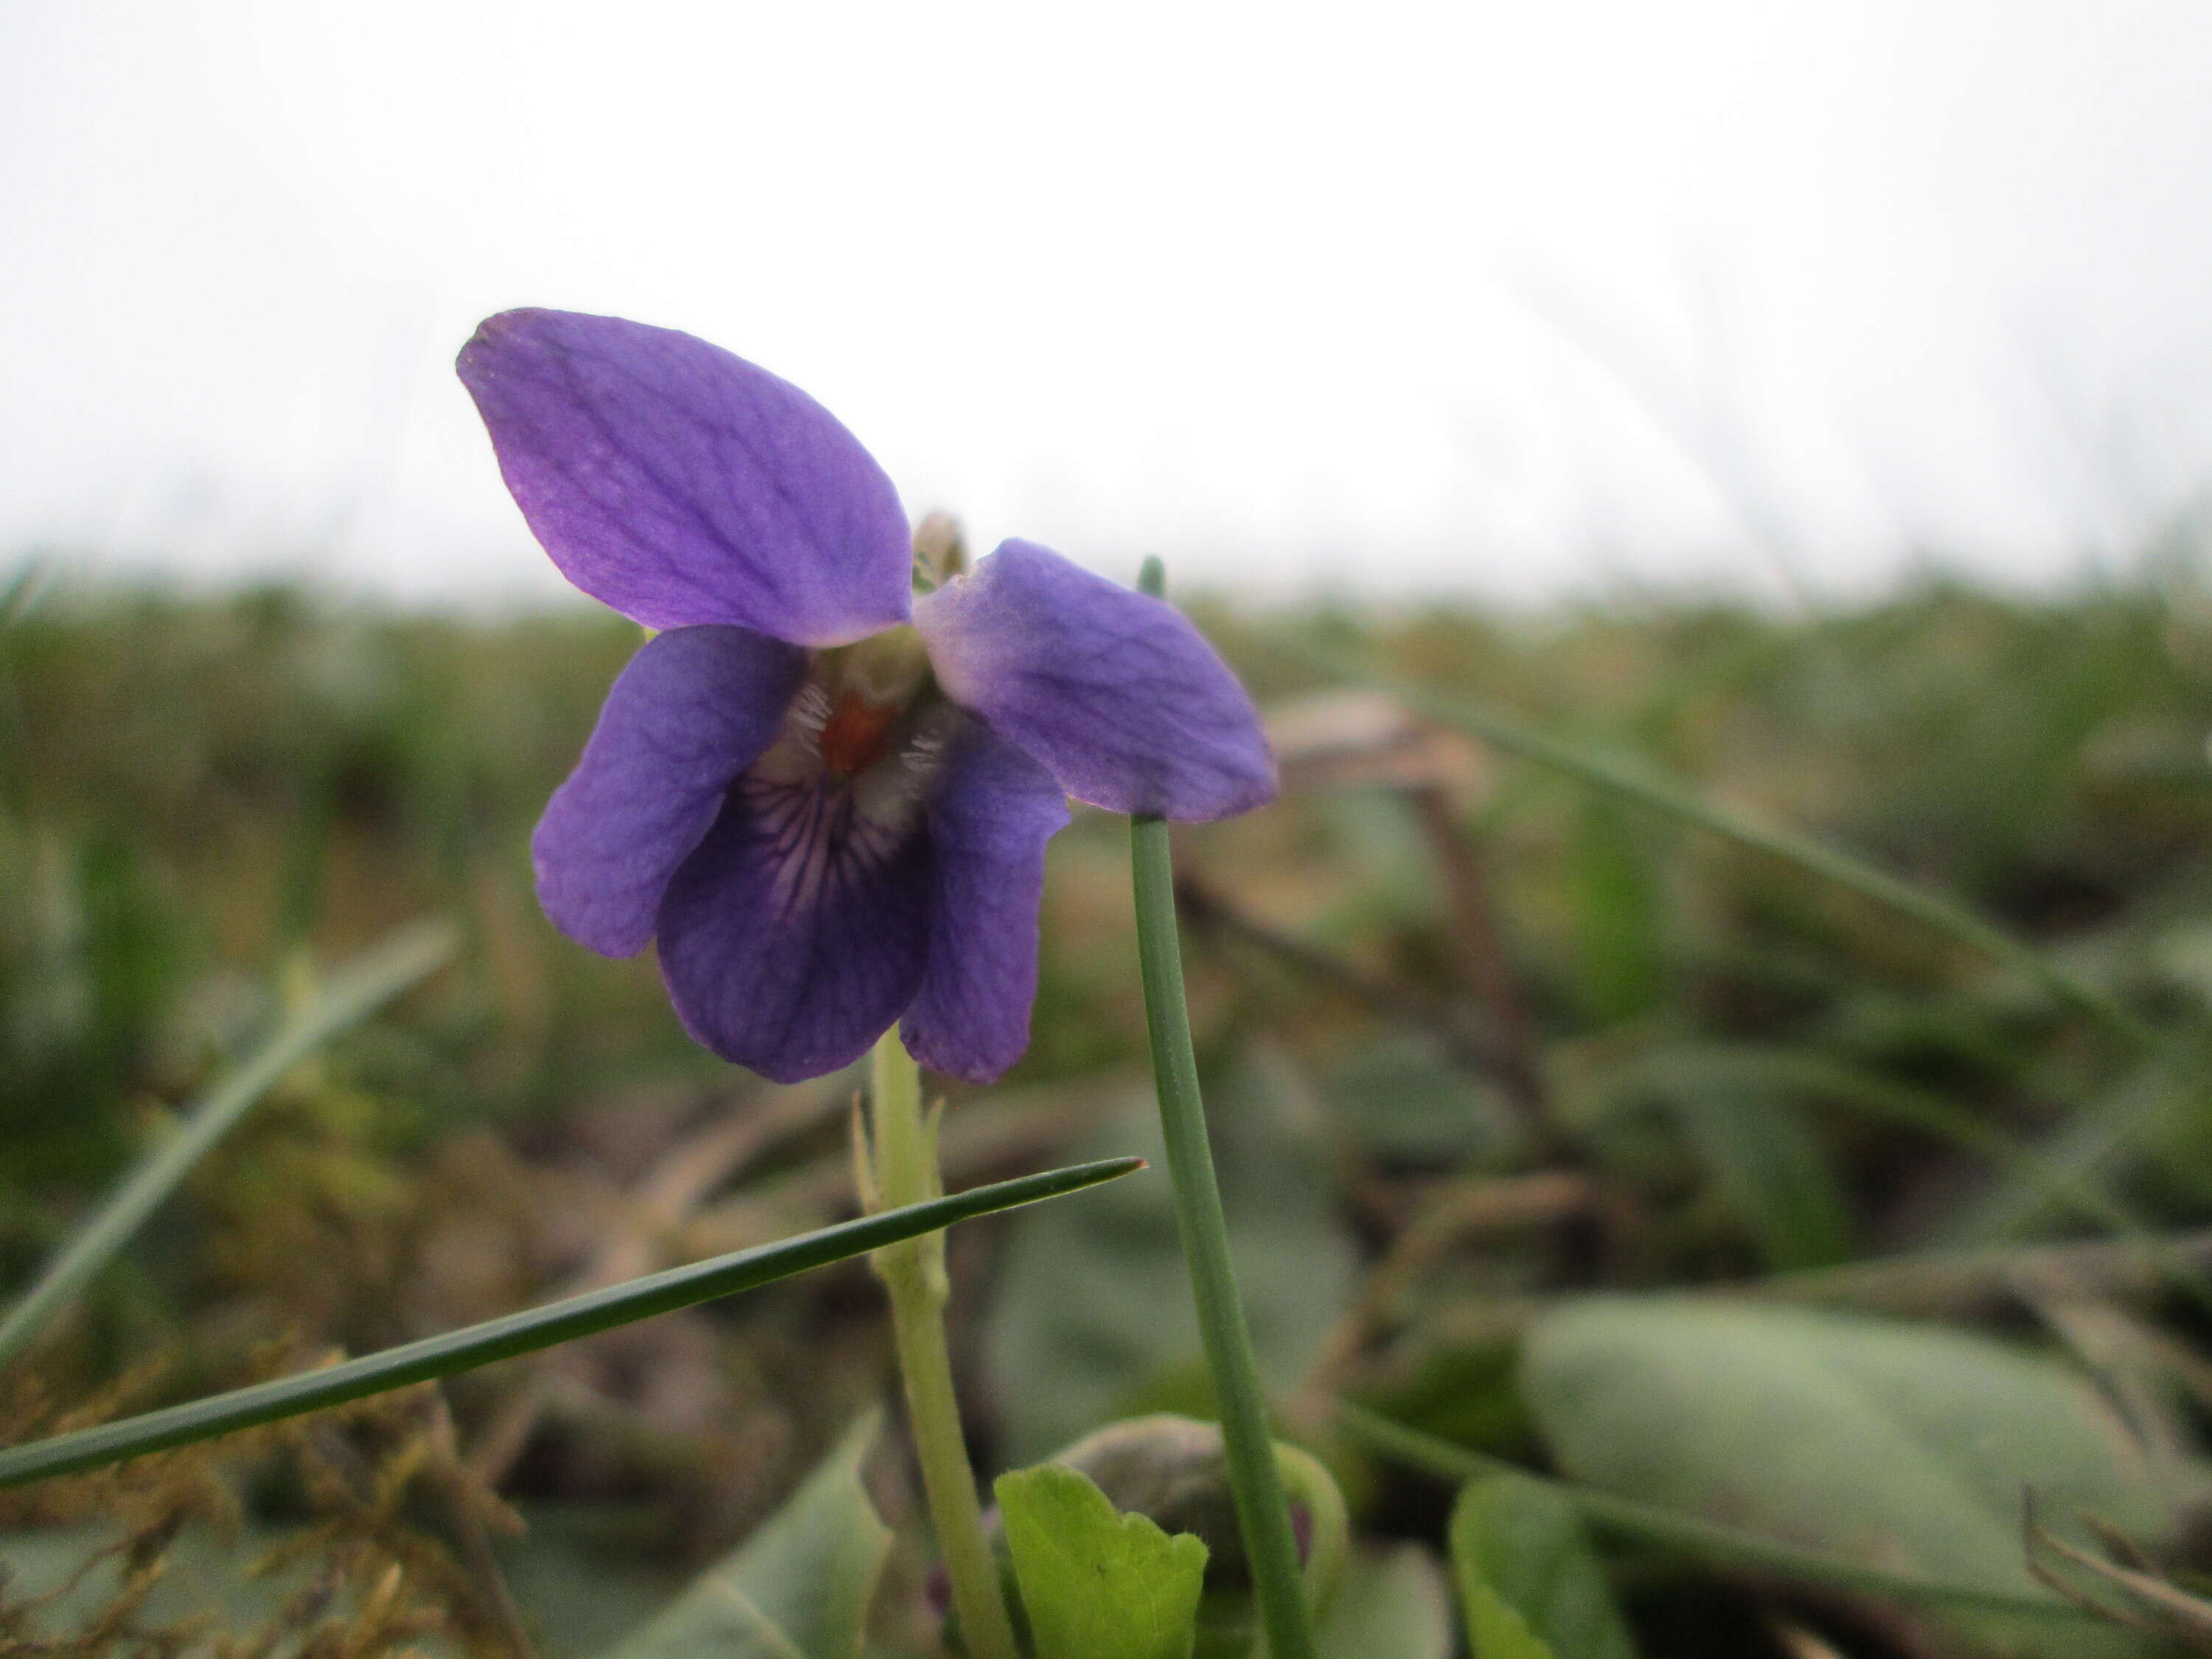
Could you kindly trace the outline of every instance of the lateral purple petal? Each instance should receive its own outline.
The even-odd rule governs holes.
[[[688,334],[612,318],[526,308],[489,318],[461,352],[457,367],[489,431],[503,477],[532,530],[563,574],[580,590],[651,629],[729,623],[811,647],[848,643],[904,620],[909,605],[911,550],[907,520],[891,483],[854,436],[807,394],[764,370]]]
[[[890,830],[874,827],[858,814],[853,790],[747,778],[731,791],[713,830],[667,886],[659,915],[659,957],[673,1006],[688,1032],[714,1053],[782,1084],[835,1072],[860,1057],[912,1002],[921,978],[927,949],[931,847],[918,819]]]
[[[730,784],[774,741],[805,672],[804,651],[740,628],[708,626],[670,631],[650,640],[618,675],[574,773],[553,796],[532,836],[532,855],[540,905],[563,933],[603,955],[631,956],[648,944],[669,878],[708,833]]]
[[[1027,1047],[1038,970],[1039,915],[1047,841],[1069,819],[1064,793],[1050,772],[979,722],[968,719],[956,735],[929,799],[928,825],[936,862],[927,959],[919,993],[902,1026],[904,1043],[922,1066],[975,1082],[991,1082],[1014,1063]]]
[[[944,691],[1045,765],[1071,795],[1111,811],[1207,821],[1246,811],[1273,798],[1277,774],[1255,709],[1240,683],[1192,623],[1163,601],[1118,586],[1036,544],[1009,539],[965,576],[916,601],[914,616]]]

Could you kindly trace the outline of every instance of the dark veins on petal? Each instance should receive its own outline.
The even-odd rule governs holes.
[[[933,856],[919,820],[894,829],[871,823],[856,810],[854,791],[835,784],[780,784],[747,778],[731,789],[715,826],[670,883],[659,917],[659,958],[676,1010],[690,1035],[718,1054],[785,1084],[828,1073],[858,1059],[913,1001],[926,963]]]
[[[606,955],[634,955],[649,942],[666,882],[712,828],[729,786],[774,740],[805,668],[803,651],[749,630],[728,626],[701,626],[664,632],[642,647],[616,680],[579,765],[552,799],[533,836],[532,851],[539,897],[547,915],[572,939]]]
[[[931,1069],[977,1082],[993,1081],[1025,1051],[1036,986],[1040,911],[1047,842],[1069,819],[1059,782],[1035,760],[975,720],[966,720],[956,732],[930,796],[927,811],[935,861],[929,957],[921,988],[902,1024],[904,1041],[917,1060]]]

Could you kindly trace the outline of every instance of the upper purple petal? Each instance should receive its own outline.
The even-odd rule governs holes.
[[[611,318],[526,308],[489,318],[461,352],[457,368],[488,426],[503,477],[536,537],[575,586],[651,629],[732,623],[806,647],[848,643],[906,619],[910,599],[911,550],[907,520],[890,481],[854,438],[813,398],[775,375],[688,334]]]
[[[1069,819],[1064,793],[1053,775],[1017,747],[972,719],[955,736],[929,796],[928,826],[936,862],[927,960],[919,993],[902,1026],[903,1041],[916,1060],[931,1069],[976,1082],[992,1082],[1019,1057],[1027,1046],[1037,979],[1039,919],[1046,842]]]
[[[1048,768],[1070,795],[1109,810],[1184,820],[1212,820],[1249,810],[1273,798],[1276,770],[1253,705],[1240,683],[1194,626],[1164,601],[1118,586],[1038,545],[1009,539],[975,569],[916,602],[914,614],[942,689]]]
[[[650,640],[617,678],[579,765],[552,799],[533,836],[532,852],[540,903],[562,933],[610,957],[633,955],[649,941],[668,879],[712,827],[728,786],[774,741],[805,669],[804,651],[739,627],[708,626],[673,630]]]
[[[731,790],[714,829],[670,882],[659,914],[659,957],[674,1007],[690,1034],[719,1055],[785,1084],[826,1074],[856,1060],[914,1000],[927,953],[931,843],[917,817],[885,829],[861,816],[854,788],[812,782],[782,784],[750,775]]]

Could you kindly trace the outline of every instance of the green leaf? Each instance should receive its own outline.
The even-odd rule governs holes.
[[[893,1534],[878,1516],[860,1478],[860,1467],[876,1437],[879,1420],[872,1412],[854,1428],[804,1486],[739,1548],[615,1650],[611,1659],[860,1659],[869,1609]]]
[[[1051,1462],[1092,1480],[1115,1510],[1145,1515],[1167,1532],[1193,1534],[1207,1549],[1206,1584],[1198,1608],[1197,1659],[1249,1659],[1258,1626],[1250,1555],[1237,1517],[1238,1505],[1223,1428],[1214,1422],[1162,1414],[1112,1423],[1056,1454]],[[1293,1516],[1303,1511],[1304,1549],[1286,1540],[1286,1554],[1302,1554],[1304,1600],[1316,1613],[1327,1611],[1340,1584],[1350,1552],[1350,1516],[1342,1493],[1328,1468],[1304,1449],[1279,1441],[1273,1443],[1276,1474]]]
[[[672,1571],[673,1565],[611,1527],[600,1505],[556,1504],[519,1506],[523,1530],[490,1540],[496,1568],[527,1629],[536,1636],[538,1659],[572,1659],[611,1649],[639,1631],[670,1604],[690,1571]]]
[[[1461,1578],[1462,1608],[1466,1619],[1472,1659],[1572,1659],[1572,1656],[1559,1656],[1532,1632],[1525,1619],[1485,1582]]]
[[[1194,1534],[1169,1534],[1144,1514],[1120,1514],[1095,1484],[1077,1470],[1048,1464],[1003,1475],[994,1485],[1037,1659],[1189,1659],[1208,1550]]]
[[[1070,1193],[1141,1170],[1142,1159],[1122,1158],[1045,1172],[868,1216],[788,1239],[647,1276],[331,1366],[0,1451],[0,1488],[81,1471],[457,1373],[770,1282],[942,1228],[963,1219]]]
[[[1555,1655],[1560,1659],[1634,1659],[1635,1649],[1571,1500],[1535,1481],[1500,1474],[1470,1481],[1462,1491],[1450,1522],[1449,1544],[1474,1659],[1516,1659],[1523,1655]]]
[[[1997,1612],[2012,1620],[2080,1626],[2092,1617],[2056,1595],[1960,1584],[1808,1549],[1776,1537],[1582,1484],[1542,1476],[1481,1451],[1444,1441],[1340,1399],[1334,1419],[1355,1441],[1386,1458],[1445,1480],[1467,1480],[1506,1473],[1534,1481],[1567,1498],[1590,1524],[1647,1542],[1658,1549],[1754,1573],[1921,1607]]]
[[[1316,1633],[1318,1659],[1452,1659],[1454,1634],[1444,1574],[1428,1552],[1419,1545],[1406,1544],[1379,1558],[1358,1559],[1351,1565]]]
[[[1010,1461],[1037,1462],[1099,1425],[1136,1410],[1209,1411],[1201,1390],[1160,1392],[1157,1385],[1176,1370],[1202,1377],[1202,1352],[1168,1182],[1127,1182],[1058,1216],[1039,1211],[1011,1230],[991,1312],[985,1355],[1005,1407],[1002,1425]],[[1340,1215],[1334,1177],[1314,1105],[1287,1066],[1262,1059],[1206,1076],[1208,1117],[1239,1291],[1263,1382],[1273,1388],[1294,1387],[1313,1361],[1351,1293],[1357,1252]],[[1111,1146],[1161,1158],[1158,1116],[1146,1098],[1107,1122],[1085,1148]]]
[[[1939,1328],[1806,1310],[1667,1297],[1593,1297],[1540,1319],[1527,1339],[1523,1383],[1531,1407],[1560,1465],[1595,1486],[1698,1517],[1722,1521],[1835,1558],[1987,1591],[2035,1595],[2021,1548],[2021,1493],[2032,1486],[2056,1516],[2088,1512],[2135,1536],[2155,1540],[2173,1524],[2141,1452],[2095,1390],[2068,1368],[1978,1336]],[[1996,1640],[2002,1620],[1960,1615],[1953,1622]]]

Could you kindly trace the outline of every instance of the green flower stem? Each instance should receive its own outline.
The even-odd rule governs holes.
[[[906,1241],[876,1252],[872,1261],[890,1301],[896,1345],[911,1429],[929,1510],[947,1571],[964,1646],[974,1659],[1020,1659],[982,1520],[973,1471],[961,1425],[943,1316],[949,1292],[941,1235]],[[881,1038],[873,1051],[874,1169],[871,1178],[862,1164],[870,1204],[898,1206],[928,1200],[941,1193],[934,1122],[923,1119],[920,1071],[894,1029]]]
[[[1303,1589],[1297,1547],[1255,1363],[1230,1257],[1226,1224],[1210,1148],[1185,998],[1174,901],[1172,860],[1167,823],[1155,815],[1132,817],[1133,874],[1139,951],[1154,1072],[1180,1234],[1223,1430],[1232,1493],[1250,1565],[1270,1659],[1314,1659],[1312,1614]],[[1139,586],[1157,596],[1164,584],[1158,560],[1147,560]]]

